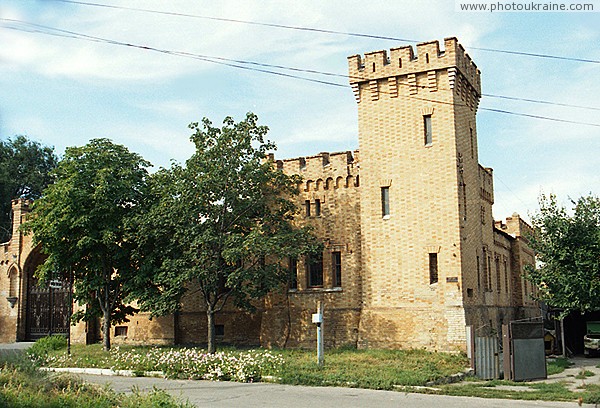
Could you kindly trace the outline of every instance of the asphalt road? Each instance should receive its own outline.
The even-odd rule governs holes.
[[[567,403],[535,401],[522,401],[444,396],[346,388],[290,386],[286,385],[263,383],[247,384],[243,383],[178,380],[168,380],[160,378],[99,376],[80,373],[81,378],[89,382],[101,384],[109,383],[116,392],[131,392],[132,386],[142,391],[150,391],[155,387],[183,400],[187,400],[196,407],[259,408],[274,407],[278,408],[327,407],[347,408],[354,407],[368,408],[427,407],[460,408],[469,407],[494,408],[565,407],[574,408],[578,405],[574,402]]]

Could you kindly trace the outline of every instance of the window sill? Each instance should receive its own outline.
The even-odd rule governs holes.
[[[388,220],[392,217],[389,215],[385,215],[381,218],[384,220]]]
[[[329,293],[342,292],[344,288],[340,287],[328,288],[312,287],[314,288],[308,288],[300,290],[298,289],[292,289],[288,290],[288,293],[302,294],[319,293]]]

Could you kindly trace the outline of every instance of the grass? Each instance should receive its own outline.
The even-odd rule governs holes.
[[[547,372],[548,376],[561,373],[568,368],[573,364],[569,360],[565,358],[559,357],[560,358],[550,359],[547,360]]]
[[[73,376],[50,374],[39,371],[35,365],[24,355],[16,355],[0,357],[0,407],[23,408],[35,407],[44,408],[111,408],[115,407],[128,408],[148,408],[152,407],[175,408],[191,407],[190,405],[177,402],[169,395],[163,391],[156,390],[147,394],[142,394],[135,392],[131,395],[118,394],[107,388],[84,383]]]
[[[279,351],[286,362],[283,367],[280,375],[282,383],[291,384],[330,386],[347,386],[351,387],[389,390],[398,385],[405,386],[420,386],[466,370],[467,361],[465,357],[457,354],[433,353],[422,350],[351,350],[341,349],[327,352],[325,356],[325,363],[323,367],[318,366],[314,353],[300,350],[289,350]]]
[[[276,382],[295,385],[337,386],[389,390],[398,390],[449,395],[528,400],[576,401],[581,396],[586,403],[600,402],[600,387],[595,385],[586,385],[576,392],[570,391],[565,383],[539,383],[515,382],[500,380],[484,381],[468,376],[466,381],[456,384],[433,385],[452,375],[462,372],[467,368],[467,358],[459,354],[437,353],[420,350],[360,350],[344,348],[335,350],[328,350],[325,354],[325,363],[323,367],[317,365],[315,351],[295,350],[275,350],[274,354],[281,354],[285,362],[278,372],[274,373]],[[71,358],[65,362],[65,366],[109,368],[115,364],[110,354],[103,352],[100,345],[85,346],[73,345]],[[561,358],[548,360],[547,367],[548,375],[558,374],[570,366],[569,360]],[[151,350],[156,350],[157,346],[121,346],[123,351],[142,355]],[[151,371],[154,367],[140,366],[133,369],[137,371]],[[64,355],[64,351],[50,350],[48,356]],[[233,353],[240,352],[233,348],[224,349]],[[587,377],[590,373],[580,373]]]
[[[582,369],[574,378],[579,379],[583,379],[594,376],[595,374],[592,372],[591,371]]]

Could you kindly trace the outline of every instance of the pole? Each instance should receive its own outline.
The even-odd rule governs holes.
[[[561,318],[560,322],[561,330],[561,337],[562,353],[562,357],[565,358],[567,357],[565,340],[564,327],[564,318]]]
[[[71,320],[73,312],[73,299],[72,295],[73,287],[72,289],[73,283],[73,279],[72,270],[73,269],[69,268],[69,314],[67,332],[67,350],[69,357],[71,354]]]
[[[323,326],[323,322],[319,322],[317,325],[317,359],[319,367],[324,365],[324,353]],[[319,300],[317,307],[317,314],[323,317],[323,305]]]

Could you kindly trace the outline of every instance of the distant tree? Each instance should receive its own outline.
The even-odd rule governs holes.
[[[44,146],[37,142],[29,140],[26,136],[17,136],[6,140],[0,140],[0,242],[5,242],[10,239],[12,222],[11,215],[11,200],[18,198],[36,199],[40,197],[43,190],[52,180],[51,171],[56,167],[57,158],[52,147]]]
[[[147,211],[139,217],[138,222],[132,230],[137,234],[139,270],[137,277],[139,290],[135,295],[142,309],[157,315],[170,313],[178,309],[183,295],[198,296],[206,309],[208,352],[215,352],[215,316],[230,300],[238,307],[253,311],[253,300],[257,300],[287,280],[288,276],[280,261],[288,257],[322,250],[320,246],[306,228],[295,228],[292,222],[296,209],[290,197],[297,193],[298,176],[289,176],[278,170],[267,160],[267,152],[276,148],[274,144],[264,140],[268,127],[257,125],[257,117],[249,113],[243,121],[236,123],[229,116],[221,129],[213,127],[208,119],[203,119],[203,124],[194,123],[189,126],[195,133],[190,137],[197,150],[184,166],[175,164],[168,170],[158,171],[151,179]]]
[[[541,195],[540,200],[540,210],[533,218],[534,233],[530,238],[531,247],[536,251],[539,266],[535,268],[529,268],[525,277],[539,288],[539,298],[548,304],[563,310],[563,317],[572,311],[585,312],[600,310],[600,198],[591,195],[572,202],[574,207],[571,215],[563,206],[558,204],[555,195]]]
[[[110,329],[112,323],[124,321],[137,310],[125,302],[135,270],[131,262],[133,246],[126,238],[126,227],[129,221],[141,208],[140,204],[144,196],[148,163],[137,154],[129,152],[126,147],[114,144],[109,139],[94,139],[84,146],[67,148],[64,158],[60,162],[54,174],[55,180],[44,192],[43,196],[34,202],[30,219],[24,226],[25,230],[33,233],[33,239],[48,257],[37,273],[44,280],[63,276],[72,270],[74,281],[74,299],[87,307],[75,314],[75,320],[89,320],[102,317],[104,349],[110,350]]]

